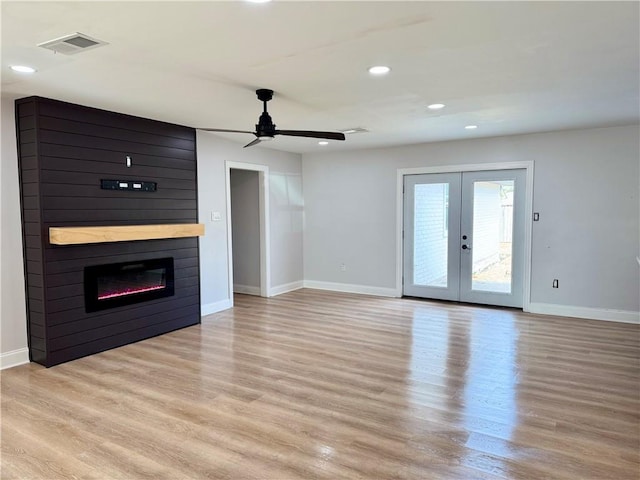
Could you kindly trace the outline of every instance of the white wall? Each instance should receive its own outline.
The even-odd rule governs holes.
[[[14,109],[15,97],[1,95],[1,131],[0,205],[1,212],[0,223],[0,263],[1,267],[0,284],[0,362],[3,367],[28,361],[27,342],[25,290],[19,188]]]
[[[260,221],[259,198],[259,175],[257,171],[252,171],[232,169],[230,174],[232,226],[233,278],[234,292],[260,295]]]
[[[471,140],[444,142],[374,150],[313,154],[303,155],[303,170],[305,201],[304,273],[307,284],[346,284],[355,286],[354,290],[373,290],[392,294],[395,288],[396,250],[396,171],[401,168],[460,164],[531,161],[535,163],[534,186],[534,211],[540,213],[540,221],[533,223],[532,244],[531,300],[540,310],[556,304],[556,314],[576,312],[588,317],[588,309],[638,312],[640,291],[638,263],[635,259],[639,252],[639,136],[638,125]],[[559,279],[560,289],[551,289],[554,278]],[[346,271],[340,271],[340,263],[346,263]]]
[[[229,307],[231,303],[229,296],[227,251],[225,161],[265,165],[269,167],[270,216],[270,276],[271,294],[301,286],[303,279],[302,239],[302,217],[303,213],[301,167],[301,155],[276,151],[258,147],[244,149],[240,144],[227,141],[209,133],[197,131],[198,164],[198,181],[199,221],[206,224],[204,237],[200,238],[201,298],[203,306],[202,313],[207,314]],[[220,212],[221,221],[211,221],[211,211]]]

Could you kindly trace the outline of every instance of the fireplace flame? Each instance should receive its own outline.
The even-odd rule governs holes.
[[[140,288],[134,288],[116,292],[104,294],[98,296],[98,300],[102,300],[107,299],[119,297],[140,293],[157,290],[163,289],[166,287],[163,285],[156,286]]]

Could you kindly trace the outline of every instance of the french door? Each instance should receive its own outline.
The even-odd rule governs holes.
[[[404,176],[404,236],[403,295],[504,306],[523,307],[525,169],[504,170],[433,174],[409,175]]]

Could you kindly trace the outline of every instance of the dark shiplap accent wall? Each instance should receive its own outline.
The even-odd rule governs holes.
[[[16,100],[16,115],[20,169],[30,354],[33,361],[49,366],[163,333],[200,322],[198,238],[174,239],[63,246],[49,245],[48,227],[185,223],[197,223],[197,192],[195,130],[189,128],[37,97]],[[175,296],[87,314],[84,305],[83,272],[85,266],[173,256],[175,267]],[[159,184],[157,192],[112,191],[100,189],[100,179],[155,181]],[[132,158],[132,168],[126,168],[126,155]]]

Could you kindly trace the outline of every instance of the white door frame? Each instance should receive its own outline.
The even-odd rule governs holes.
[[[525,169],[526,173],[525,190],[525,219],[524,252],[523,306],[523,311],[529,312],[531,300],[531,258],[532,252],[531,243],[533,208],[533,191],[534,161],[521,161],[519,162],[511,162],[478,164],[448,165],[429,167],[402,168],[397,170],[396,219],[396,297],[402,297],[403,291],[402,285],[403,271],[403,241],[404,219],[403,191],[404,177],[406,175],[461,172],[518,169]]]
[[[225,161],[226,206],[227,230],[228,274],[228,293],[231,304],[233,307],[233,262],[232,239],[231,198],[231,191],[230,181],[231,169],[235,169],[253,171],[257,171],[259,176],[259,208],[260,238],[260,296],[265,297],[269,297],[270,285],[270,249],[269,240],[270,236],[269,227],[269,167],[265,165],[227,161]]]

